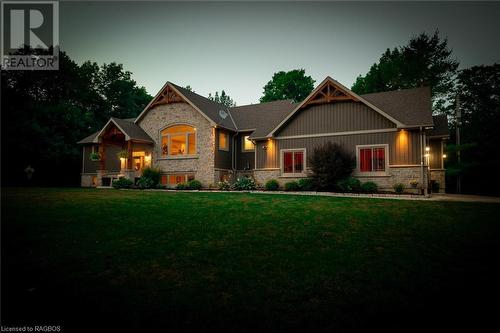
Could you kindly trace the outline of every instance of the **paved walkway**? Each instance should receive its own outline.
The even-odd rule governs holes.
[[[479,202],[496,203],[500,203],[500,197],[494,197],[474,195],[456,194],[432,194],[429,200],[438,201],[447,201],[470,202]]]

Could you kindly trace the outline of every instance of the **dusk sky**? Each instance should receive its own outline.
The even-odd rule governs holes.
[[[303,68],[318,83],[328,75],[350,87],[359,74],[364,74],[386,49],[406,44],[411,37],[422,32],[432,33],[438,28],[442,37],[447,37],[461,68],[484,64],[489,65],[500,61],[500,3],[430,2],[411,3],[407,2],[325,2],[311,3],[295,2],[253,3],[231,2],[208,3],[142,2],[60,2],[60,47],[80,64],[86,60],[102,63],[116,62],[123,63],[126,70],[133,72],[133,78],[154,96],[167,80],[183,86],[190,85],[198,93],[204,96],[223,89],[240,105],[258,102],[265,85],[276,71]]]

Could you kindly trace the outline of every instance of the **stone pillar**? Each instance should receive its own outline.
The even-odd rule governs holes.
[[[102,186],[102,177],[105,175],[107,171],[105,170],[97,170],[97,181],[96,185],[97,187]]]

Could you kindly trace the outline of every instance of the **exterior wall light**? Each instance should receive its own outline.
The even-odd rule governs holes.
[[[425,148],[426,152],[429,152],[431,150],[429,149],[431,148],[427,147]]]
[[[446,159],[448,157],[446,156],[448,155],[444,154],[442,155],[443,159]]]

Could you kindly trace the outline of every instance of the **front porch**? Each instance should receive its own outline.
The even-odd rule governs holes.
[[[123,177],[134,181],[141,176],[143,169],[152,165],[153,141],[136,125],[132,122],[127,120],[112,118],[95,137],[92,141],[93,143],[91,147],[87,153],[90,166],[95,172],[88,174],[82,173],[82,185],[97,187],[111,187],[113,180]],[[84,171],[86,159],[85,157],[86,149],[84,146]]]

